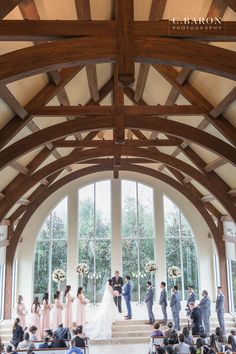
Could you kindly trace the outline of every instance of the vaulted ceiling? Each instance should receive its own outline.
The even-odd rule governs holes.
[[[151,175],[176,188],[194,204],[207,222],[216,241],[222,238],[222,220],[236,220],[236,64],[236,1],[231,0],[121,0],[117,1],[107,0],[25,0],[19,1],[7,0],[0,2],[0,127],[0,221],[8,225],[13,253],[25,225],[36,208],[52,193],[63,185],[76,178],[99,171],[112,170],[115,178],[119,178],[119,171],[126,170]],[[222,28],[199,31],[179,30],[173,26],[173,18],[181,20],[185,18],[215,17],[223,19]]]

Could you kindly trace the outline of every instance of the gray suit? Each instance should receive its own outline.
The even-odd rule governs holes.
[[[178,331],[180,330],[180,322],[179,313],[181,309],[180,299],[180,295],[178,291],[175,292],[174,291],[171,297],[170,304],[170,305],[172,313],[174,325],[174,329]]]
[[[216,301],[216,310],[219,324],[223,332],[225,333],[225,329],[224,312],[224,294],[220,293],[221,294],[218,294]]]
[[[201,300],[198,306],[201,309],[202,313],[202,320],[205,332],[206,332],[207,336],[211,335],[210,334],[210,325],[211,307],[211,301],[209,297],[210,296],[204,296]]]
[[[160,294],[159,303],[160,306],[161,304],[161,307],[163,315],[163,323],[166,324],[167,324],[167,295],[166,288],[163,288]]]
[[[186,305],[187,314],[188,316],[192,313],[191,312],[189,305],[191,303],[195,303],[196,299],[195,293],[193,292],[191,293],[189,293],[189,294]]]
[[[155,321],[155,319],[152,308],[153,306],[153,298],[154,296],[153,289],[150,285],[150,287],[148,287],[147,292],[145,296],[144,300],[146,303],[147,308],[149,317],[149,322],[153,324]]]

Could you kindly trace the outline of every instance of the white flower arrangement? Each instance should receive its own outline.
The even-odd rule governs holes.
[[[64,280],[66,277],[65,271],[62,269],[55,269],[52,274],[52,279],[53,281],[58,283]]]
[[[158,269],[158,265],[153,261],[148,261],[145,266],[145,271],[148,273],[155,273]]]
[[[88,274],[89,270],[89,266],[85,263],[80,263],[77,265],[76,272],[80,274],[78,275],[83,275]]]
[[[179,267],[175,266],[171,266],[170,268],[169,266],[168,273],[168,277],[171,279],[175,279],[179,277],[181,277],[181,271]]]

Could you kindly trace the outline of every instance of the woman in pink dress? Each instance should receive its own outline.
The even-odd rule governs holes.
[[[27,313],[25,307],[23,300],[23,297],[20,295],[19,294],[18,299],[16,306],[16,315],[17,315],[16,317],[20,319],[20,324],[22,327],[24,329],[26,325],[25,321],[25,317]]]
[[[64,326],[68,328],[72,328],[73,324],[71,323],[73,322],[72,317],[72,307],[73,299],[70,293],[71,287],[70,285],[67,285],[64,292],[64,295],[66,299],[65,316],[65,324]]]
[[[39,301],[37,296],[36,298],[35,296],[31,311],[32,313],[32,321],[31,319],[32,326],[33,326],[37,327],[38,339],[39,340],[41,339],[41,335],[40,332],[41,328],[40,319],[40,311],[41,309]]]
[[[41,333],[43,337],[45,335],[45,331],[46,329],[50,329],[50,316],[51,306],[48,300],[49,298],[49,297],[48,293],[44,293],[42,305],[42,309],[41,324]]]
[[[76,320],[77,326],[84,326],[85,322],[86,322],[85,317],[85,311],[86,301],[85,297],[83,293],[83,288],[81,287],[79,287],[77,293],[77,318]]]
[[[62,325],[62,313],[63,307],[60,298],[60,293],[61,292],[57,291],[54,296],[54,300],[53,317],[53,330],[56,330],[61,323]]]

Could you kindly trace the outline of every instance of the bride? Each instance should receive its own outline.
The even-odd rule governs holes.
[[[119,314],[113,298],[115,294],[112,287],[112,279],[109,279],[105,287],[104,293],[98,313],[86,324],[84,329],[87,336],[91,339],[97,339],[95,338],[104,339],[110,339],[112,335],[112,324],[119,318]]]

